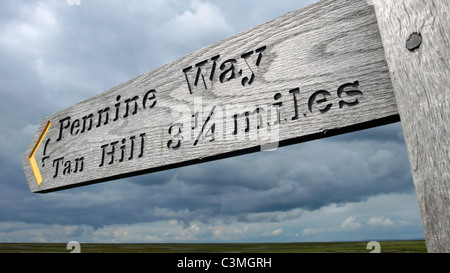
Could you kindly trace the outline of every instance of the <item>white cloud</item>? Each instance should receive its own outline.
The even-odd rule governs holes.
[[[170,42],[173,45],[180,47],[185,46],[192,47],[192,51],[200,48],[207,44],[216,42],[223,37],[232,34],[232,27],[227,23],[225,18],[220,9],[216,6],[208,1],[204,2],[194,0],[190,2],[190,10],[186,10],[182,13],[175,16],[161,26],[160,31]]]
[[[302,232],[302,236],[309,236],[314,235],[320,233],[327,232],[327,229],[321,228],[304,228]]]
[[[299,217],[288,217],[274,221],[268,221],[260,214],[250,222],[243,221],[236,217],[213,216],[206,222],[195,220],[191,211],[189,214],[192,219],[189,223],[166,217],[170,215],[176,218],[181,211],[174,211],[158,208],[153,211],[165,220],[155,220],[146,222],[125,224],[109,224],[99,227],[83,224],[56,225],[52,224],[34,224],[21,221],[12,221],[0,222],[0,242],[67,242],[72,240],[81,242],[112,243],[190,242],[267,241],[292,241],[363,240],[369,238],[375,238],[376,240],[398,238],[403,239],[420,238],[422,233],[419,216],[412,219],[408,212],[409,208],[403,209],[387,216],[373,216],[371,208],[377,206],[377,202],[394,202],[391,200],[399,199],[405,201],[405,206],[415,202],[414,198],[394,194],[389,200],[387,195],[371,199],[366,202],[345,204],[343,210],[336,210],[335,204],[312,212],[294,210],[286,214],[298,215]],[[405,216],[401,213],[406,211]]]
[[[357,217],[351,216],[344,220],[340,226],[343,230],[353,230],[361,228],[361,224],[357,222],[355,222],[356,218]]]
[[[377,216],[370,218],[368,222],[367,223],[368,225],[377,226],[386,226],[384,227],[392,226],[395,224],[392,220],[388,218],[384,218],[384,216]]]
[[[161,221],[127,224],[118,224],[108,225],[95,229],[91,226],[85,225],[57,225],[33,224],[22,222],[0,222],[0,242],[67,242],[69,241],[107,243],[137,243],[166,242],[221,241],[240,240],[244,238],[263,236],[261,237],[276,236],[283,234],[283,229],[273,229],[273,225],[267,225],[249,224],[236,222],[224,223],[219,220],[208,224],[196,221],[187,226],[183,223],[175,220],[170,220],[166,221]]]
[[[0,242],[39,242],[43,243],[54,242],[64,242],[70,238],[75,238],[80,241],[90,238],[94,231],[92,227],[85,225],[50,225],[20,222],[19,222],[13,221],[15,222],[0,222]]]
[[[42,42],[51,38],[50,34],[54,34],[58,29],[57,19],[51,6],[46,3],[41,1],[37,2],[33,1],[19,6],[20,7],[16,16],[15,20],[10,21],[1,28],[0,45],[12,51],[18,51],[22,53],[30,53],[35,54],[40,53],[46,48],[42,48],[43,44]]]
[[[269,233],[272,235],[279,235],[283,233],[283,229],[279,228],[281,229],[277,229]]]

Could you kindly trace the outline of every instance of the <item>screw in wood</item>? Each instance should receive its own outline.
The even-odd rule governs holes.
[[[422,42],[422,37],[420,33],[412,33],[408,38],[406,41],[406,46],[408,50],[413,51],[418,48],[419,48]]]

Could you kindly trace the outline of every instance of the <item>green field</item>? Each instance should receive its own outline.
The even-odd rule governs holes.
[[[365,249],[368,242],[335,242],[313,243],[173,243],[131,244],[104,244],[84,243],[80,242],[81,253],[368,253],[372,250]],[[66,243],[0,243],[0,253],[67,253],[71,251],[66,249]],[[412,240],[410,241],[379,241],[381,250],[381,253],[427,253],[425,240]]]

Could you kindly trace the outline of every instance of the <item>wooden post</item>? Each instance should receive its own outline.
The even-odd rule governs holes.
[[[417,194],[428,252],[450,252],[450,97],[450,60],[450,2],[446,0],[373,0],[387,60],[393,84],[395,96],[407,146],[412,174]]]

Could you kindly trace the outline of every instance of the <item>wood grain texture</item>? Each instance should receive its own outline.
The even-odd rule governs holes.
[[[328,0],[318,2],[233,36],[131,80],[62,111],[44,118],[23,158],[22,163],[31,191],[36,192],[47,192],[218,159],[287,145],[398,121],[398,114],[389,73],[374,10],[365,0]],[[35,155],[43,180],[39,187],[34,178],[28,158],[44,127],[49,120],[52,124]]]
[[[401,1],[387,0],[379,1],[375,0],[374,3],[388,63],[394,86],[395,94],[409,156],[411,168],[422,218],[427,247],[429,252],[450,252],[450,96],[450,5],[448,0],[415,0]],[[422,42],[417,49],[410,51],[406,46],[407,38],[414,33],[421,34]]]

